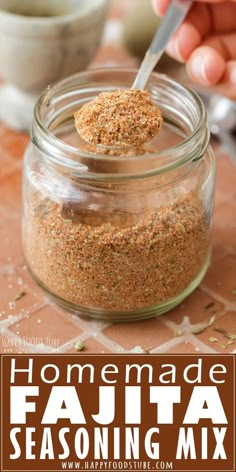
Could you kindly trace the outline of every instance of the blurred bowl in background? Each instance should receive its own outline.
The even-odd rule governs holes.
[[[150,0],[130,0],[129,4],[128,4],[123,26],[122,39],[124,47],[132,54],[142,59],[150,45],[150,44],[157,29],[161,22],[161,17],[156,15],[154,11]],[[163,70],[163,67],[171,65],[172,66],[176,64],[174,60],[164,53],[158,63],[157,70]]]
[[[94,56],[99,46],[107,14],[108,0],[39,0],[0,0],[0,76],[4,83],[1,87],[0,94],[0,118],[11,127],[22,130],[28,129],[32,116],[34,104],[38,96],[45,87],[54,81],[85,69]]]

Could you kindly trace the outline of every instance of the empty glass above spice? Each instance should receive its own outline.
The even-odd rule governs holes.
[[[209,265],[211,250],[211,232],[215,174],[214,156],[209,145],[209,135],[204,106],[196,94],[165,76],[153,73],[147,85],[147,90],[161,111],[163,119],[162,127],[157,136],[144,145],[134,148],[105,148],[85,143],[76,131],[73,115],[86,103],[92,100],[101,92],[130,88],[137,71],[118,70],[93,70],[75,75],[48,88],[41,97],[36,106],[32,129],[32,140],[25,153],[24,182],[23,248],[29,269],[35,281],[61,305],[79,314],[114,321],[131,321],[159,315],[174,307],[193,291],[201,281]]]

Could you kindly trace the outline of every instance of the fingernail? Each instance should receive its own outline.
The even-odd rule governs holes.
[[[153,9],[157,15],[161,15],[160,14],[158,7],[158,4],[156,0],[152,0],[152,5]]]
[[[168,54],[175,58],[177,60],[181,62],[183,62],[183,58],[180,51],[180,45],[178,39],[179,38],[174,38],[172,39],[171,39],[168,45],[166,51],[167,49]]]
[[[192,75],[199,81],[204,82],[207,84],[211,83],[210,82],[207,76],[206,69],[206,64],[204,58],[198,56],[192,59],[191,66]]]
[[[230,73],[230,81],[232,84],[236,84],[236,65],[232,67]]]

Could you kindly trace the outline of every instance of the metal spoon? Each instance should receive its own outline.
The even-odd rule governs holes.
[[[161,57],[169,41],[186,16],[188,12],[192,5],[193,1],[191,0],[172,0],[172,1],[161,23],[158,27],[153,39],[146,53],[137,75],[131,89],[144,89],[149,77],[157,63]]]
[[[131,89],[144,89],[149,77],[158,61],[161,57],[170,39],[182,22],[190,9],[193,2],[192,0],[172,0],[170,5],[161,23],[158,27],[153,39],[146,53],[142,63],[132,86]],[[101,144],[97,144],[97,147],[105,149],[119,149],[119,147],[113,146],[109,146]]]

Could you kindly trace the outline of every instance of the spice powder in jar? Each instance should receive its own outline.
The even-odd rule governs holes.
[[[162,131],[147,144],[143,138],[124,150],[98,147],[98,142],[86,145],[74,129],[73,113],[78,120],[78,110],[83,104],[83,87],[86,98],[98,95],[94,83],[101,72],[89,71],[86,76],[88,82],[84,85],[85,76],[80,74],[69,79],[62,84],[63,96],[58,102],[58,92],[60,84],[46,92],[36,108],[37,118],[33,124],[34,143],[29,146],[25,158],[25,212],[23,224],[23,241],[26,261],[35,280],[62,305],[81,314],[111,320],[136,320],[158,315],[172,308],[185,298],[199,283],[206,272],[210,259],[211,237],[211,224],[215,175],[213,154],[208,145],[209,136],[207,128],[205,110],[199,98],[192,92],[164,76],[153,74],[151,91],[152,103],[160,105],[164,118]],[[118,88],[127,86],[133,79],[133,71],[119,72]],[[115,82],[116,71],[102,71],[104,83]],[[162,120],[158,109],[155,119],[158,132]],[[39,148],[39,133],[43,128],[44,145]],[[76,82],[78,87],[78,95],[70,93]],[[104,128],[98,139],[104,147]],[[50,116],[50,129],[46,128],[47,116]],[[94,127],[90,130],[98,138],[98,130]],[[55,103],[61,110],[61,116],[56,108]],[[42,106],[46,103],[51,103],[48,108]]]

